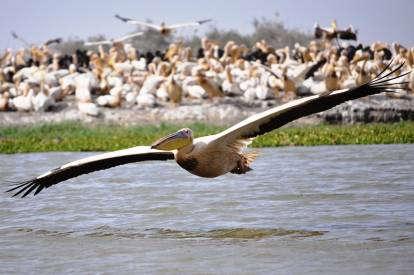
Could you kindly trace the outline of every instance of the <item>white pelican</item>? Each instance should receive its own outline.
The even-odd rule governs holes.
[[[174,78],[174,77],[175,67],[165,83],[166,87],[166,92],[167,90],[169,100],[174,104],[178,104],[181,103],[182,99],[183,90],[182,88],[177,82]]]
[[[170,35],[172,31],[178,28],[185,27],[193,26],[193,27],[202,25],[203,24],[211,21],[211,19],[201,20],[193,22],[183,23],[170,25],[166,25],[163,21],[160,25],[157,25],[145,22],[139,21],[134,20],[129,18],[123,17],[117,14],[116,13],[115,17],[120,20],[128,24],[137,25],[139,25],[153,29],[160,32],[163,35]]]
[[[390,67],[391,63],[374,80],[354,88],[329,92],[298,99],[285,104],[254,115],[227,129],[217,134],[194,139],[191,129],[185,128],[158,140],[150,146],[139,146],[127,149],[102,154],[85,158],[65,164],[27,181],[21,182],[6,192],[15,191],[14,197],[20,194],[24,197],[32,192],[36,195],[44,189],[63,181],[85,174],[129,163],[154,160],[169,160],[175,159],[179,166],[196,176],[212,178],[228,173],[243,174],[251,170],[249,166],[256,157],[256,153],[247,153],[243,151],[254,137],[262,135],[298,118],[329,109],[346,101],[391,90],[400,89],[399,83],[392,83],[391,81],[408,74],[409,72],[396,77],[392,76],[394,72],[399,70],[404,64],[400,65],[394,70],[388,73],[384,73]]]
[[[132,34],[131,34],[115,39],[106,40],[90,42],[85,42],[84,45],[87,46],[93,46],[106,44],[113,45],[111,44],[122,42],[126,40],[134,37],[143,35],[143,32],[137,32]]]

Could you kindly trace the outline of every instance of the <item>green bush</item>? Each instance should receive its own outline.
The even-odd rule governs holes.
[[[160,137],[177,130],[185,126],[167,124],[139,126],[99,125],[93,126],[72,122],[66,122],[57,124],[45,124],[33,126],[7,127],[0,127],[0,153],[12,153],[58,151],[111,151],[141,145],[149,145]],[[403,143],[414,143],[414,122],[401,122],[392,124],[337,125],[324,125],[300,127],[287,127],[276,130],[255,139],[252,145],[254,147],[302,146],[349,144],[380,144]],[[187,126],[193,130],[196,137],[217,133],[225,128],[199,123],[195,123]]]

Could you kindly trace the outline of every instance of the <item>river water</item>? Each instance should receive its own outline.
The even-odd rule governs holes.
[[[414,274],[414,145],[374,145],[369,146],[327,146],[260,149],[261,156],[253,164],[254,170],[245,175],[227,175],[214,179],[198,178],[181,169],[173,162],[152,162],[128,165],[86,175],[64,182],[45,190],[37,196],[19,199],[0,192],[0,274],[21,273],[119,273],[181,273],[204,274],[216,273],[259,274],[350,273],[373,274]],[[24,179],[37,175],[66,162],[91,155],[91,153],[35,153],[31,154],[0,155],[0,179]],[[1,183],[1,190],[7,190],[7,183]]]

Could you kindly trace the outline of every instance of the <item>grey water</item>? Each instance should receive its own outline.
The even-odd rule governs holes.
[[[244,175],[227,175],[213,179],[198,178],[181,169],[173,162],[151,162],[127,165],[78,177],[51,187],[35,197],[11,198],[9,193],[0,193],[0,274],[52,274],[69,273],[108,274],[143,273],[180,274],[184,273],[199,274],[304,274],[308,273],[371,274],[414,274],[414,145],[372,145],[368,146],[330,146],[260,149],[261,154],[253,164],[254,170]],[[0,155],[0,180],[28,179],[66,162],[88,156],[94,153],[34,153],[28,154]],[[0,191],[8,189],[8,183],[1,181]]]

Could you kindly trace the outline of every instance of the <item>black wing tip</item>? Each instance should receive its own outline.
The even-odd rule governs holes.
[[[120,16],[119,14],[115,14],[114,16],[116,16],[114,17],[124,22],[126,22],[130,21],[130,19],[125,17]]]
[[[213,21],[212,20],[211,18],[207,19],[197,21],[197,23],[201,25],[202,24],[209,22]]]
[[[17,39],[18,37],[17,33],[15,31],[11,31],[10,33],[14,39]]]
[[[9,186],[13,186],[13,187],[5,191],[7,194],[7,192],[11,192],[22,187],[27,184],[30,183],[30,180],[26,181],[21,181],[17,182],[11,181],[7,181],[9,184]]]
[[[56,39],[51,39],[45,42],[45,45],[49,46],[50,45],[54,43],[59,44],[64,40],[61,38],[54,38]]]
[[[12,196],[13,197],[18,197],[22,193],[21,198],[23,198],[30,194],[36,187],[37,189],[34,195],[38,194],[44,187],[44,186],[40,184],[37,180],[38,179],[30,179],[32,180],[25,181],[18,183],[18,185],[11,188],[5,191],[6,193],[15,192]]]
[[[404,85],[408,83],[408,82],[403,80],[399,82],[389,82],[398,79],[400,79],[407,75],[411,73],[411,71],[408,71],[400,74],[396,76],[394,74],[400,70],[402,69],[405,64],[405,60],[397,65],[398,66],[390,70],[390,72],[385,72],[391,67],[394,62],[393,58],[390,61],[380,73],[373,79],[369,82],[367,83],[369,87],[387,92],[394,92],[399,89],[403,89],[402,85]]]
[[[370,81],[370,83],[375,84],[376,84],[389,81],[395,79],[402,77],[412,72],[410,71],[406,72],[399,75],[395,77],[396,76],[393,77],[392,75],[402,69],[405,64],[405,61],[401,62],[394,68],[389,71],[391,72],[386,73],[386,71],[391,67],[394,62],[394,59],[391,59],[390,61],[380,73],[374,79]],[[384,74],[385,72],[385,75],[382,74]]]

